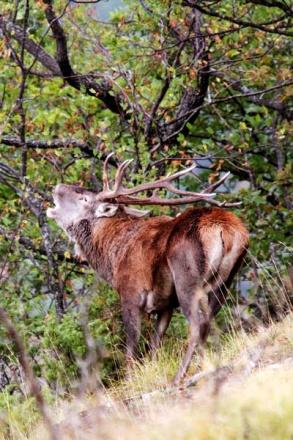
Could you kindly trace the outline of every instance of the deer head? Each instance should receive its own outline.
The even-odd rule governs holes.
[[[74,185],[58,184],[53,191],[53,198],[55,206],[56,207],[47,209],[47,216],[55,220],[60,227],[66,231],[71,225],[76,223],[85,218],[92,217],[94,216],[96,194],[93,192],[81,187]]]
[[[140,210],[126,206],[112,203],[108,201],[103,201],[101,194],[103,193],[97,193],[76,185],[58,184],[53,191],[53,199],[55,206],[54,208],[47,208],[47,214],[48,218],[54,219],[59,226],[70,236],[69,232],[69,228],[84,219],[92,221],[98,220],[99,218],[113,217],[117,215],[126,215],[135,218],[143,217],[149,214],[149,211],[144,210]]]

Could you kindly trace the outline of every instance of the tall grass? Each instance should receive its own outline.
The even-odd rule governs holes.
[[[279,322],[273,322],[268,316],[265,327],[259,320],[250,334],[246,332],[243,317],[232,313],[230,304],[223,308],[222,320],[227,331],[223,334],[213,330],[202,365],[196,355],[189,371],[189,376],[199,371],[212,371],[223,365],[235,364],[237,368],[217,388],[211,379],[201,381],[194,387],[175,391],[170,389],[169,385],[176,372],[185,348],[185,338],[168,336],[154,360],[147,356],[135,363],[130,375],[126,376],[122,369],[115,379],[109,379],[105,389],[97,388],[96,392],[68,395],[66,399],[55,395],[46,395],[51,419],[58,430],[58,440],[134,439],[215,440],[288,440],[293,438],[293,312],[284,317],[284,310],[288,311],[292,303],[277,266],[274,279],[269,269],[255,260],[255,268],[260,273],[259,288],[267,292],[278,313]],[[0,440],[49,440],[49,436],[32,399],[28,398],[20,402],[7,392],[1,394],[0,407]],[[254,350],[264,339],[266,343],[256,364],[246,377],[241,376],[242,366],[249,362],[248,352]],[[114,354],[119,362],[121,352]],[[269,305],[264,304],[265,314]]]
[[[113,382],[107,390],[98,390],[90,395],[72,396],[66,400],[60,398],[51,404],[50,412],[52,421],[58,428],[58,440],[128,439],[139,439],[210,440],[291,440],[293,436],[293,317],[291,313],[281,322],[262,328],[253,335],[248,335],[243,332],[232,334],[221,344],[221,349],[216,351],[211,347],[207,352],[203,369],[209,369],[228,364],[237,359],[243,363],[247,360],[243,354],[255,348],[265,338],[267,343],[255,368],[247,377],[242,377],[237,369],[216,393],[209,380],[200,382],[196,387],[174,392],[166,392],[166,387],[177,368],[182,347],[169,344],[160,350],[156,360],[146,358],[143,363],[136,363],[129,378]],[[8,395],[5,409],[0,415],[0,440],[45,440],[49,438],[31,399],[14,406]]]

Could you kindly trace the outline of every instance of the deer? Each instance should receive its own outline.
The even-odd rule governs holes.
[[[196,164],[161,179],[128,188],[122,184],[125,173],[132,160],[126,160],[118,166],[113,186],[111,185],[108,169],[108,163],[113,153],[107,156],[103,166],[103,189],[99,192],[92,191],[81,186],[61,183],[56,186],[53,191],[54,208],[47,208],[47,217],[55,220],[74,244],[77,257],[88,262],[100,278],[112,286],[119,293],[126,338],[126,364],[130,369],[135,357],[141,331],[142,315],[156,315],[155,331],[150,343],[151,354],[156,352],[168,327],[175,309],[180,307],[188,322],[189,330],[187,348],[173,382],[173,386],[178,386],[186,374],[196,349],[202,357],[204,344],[209,334],[212,318],[218,313],[226,299],[228,290],[236,273],[239,271],[248,248],[248,231],[240,218],[224,208],[240,204],[215,201],[215,190],[227,179],[229,172],[199,193],[180,189],[174,186],[172,182],[193,171]],[[134,208],[134,206],[154,205],[169,206],[198,203],[200,200],[212,206],[193,207],[174,217],[165,215],[149,217],[150,211]],[[175,197],[171,198],[158,196],[158,190],[166,190]],[[151,195],[137,196],[147,191]]]

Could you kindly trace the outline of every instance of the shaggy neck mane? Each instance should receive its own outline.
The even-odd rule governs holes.
[[[144,220],[131,218],[124,214],[111,218],[104,218],[92,220],[84,219],[79,222],[70,228],[70,233],[82,251],[91,267],[98,272],[101,278],[112,284],[113,280],[113,268],[116,267],[118,262],[125,253],[127,248],[128,239],[137,229],[135,225],[139,225]]]

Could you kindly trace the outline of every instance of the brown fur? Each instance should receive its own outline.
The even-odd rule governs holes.
[[[82,252],[95,270],[118,291],[121,299],[122,311],[127,337],[127,351],[129,359],[133,357],[140,333],[140,321],[142,312],[158,314],[157,332],[152,342],[154,350],[159,343],[170,321],[173,310],[179,303],[190,324],[191,333],[187,353],[175,381],[180,380],[185,373],[190,362],[196,343],[204,342],[207,336],[212,316],[218,311],[225,298],[226,292],[245,255],[248,243],[248,233],[241,220],[232,213],[218,208],[199,208],[188,210],[176,218],[164,216],[151,218],[146,220],[128,217],[121,209],[115,217],[90,220],[83,220],[73,227],[73,234]],[[203,294],[210,309],[203,311]]]

